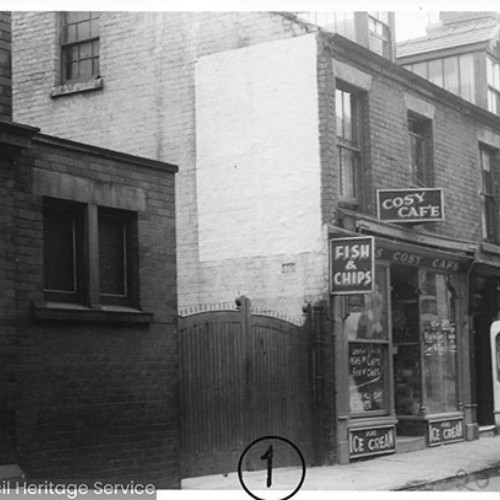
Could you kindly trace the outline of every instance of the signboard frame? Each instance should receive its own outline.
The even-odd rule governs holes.
[[[428,222],[439,222],[445,220],[444,213],[444,195],[443,188],[409,188],[405,189],[377,189],[377,219],[384,222],[394,222],[406,224],[416,224]],[[388,193],[404,193],[408,194],[417,193],[422,192],[439,192],[440,206],[441,217],[413,218],[382,218],[381,209],[381,194]]]
[[[460,442],[465,440],[465,420],[463,416],[455,416],[455,417],[436,419],[438,420],[428,420],[428,443],[430,447],[434,446],[438,446],[453,443]],[[455,422],[460,420],[462,423],[462,437],[446,440],[442,439],[438,441],[432,441],[431,437],[432,433],[432,425],[439,425],[445,422]]]
[[[351,237],[329,238],[329,279],[330,295],[347,295],[360,294],[373,293],[375,289],[375,238],[372,236],[355,236]],[[356,241],[362,241],[369,242],[370,248],[370,269],[372,274],[372,278],[370,288],[357,289],[353,290],[335,290],[333,284],[334,263],[333,248],[338,242],[344,242],[353,243]]]
[[[349,458],[354,459],[385,454],[391,454],[396,452],[396,429],[395,425],[384,425],[382,426],[376,426],[355,428],[351,428],[348,430],[349,452]],[[353,438],[353,434],[363,432],[378,431],[381,430],[391,430],[393,434],[394,443],[393,447],[387,449],[376,451],[368,451],[364,453],[357,453],[353,454],[351,451],[351,439]]]

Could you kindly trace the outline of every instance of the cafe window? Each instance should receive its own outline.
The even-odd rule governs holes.
[[[419,187],[430,185],[432,168],[432,121],[426,118],[420,116],[413,113],[408,113],[408,130],[410,142],[410,181],[412,186]]]
[[[387,12],[369,12],[368,15],[369,37],[369,46],[372,51],[387,58],[391,58],[391,35],[389,13]]]
[[[377,265],[375,279],[375,288],[373,293],[352,295],[346,298],[346,316],[344,322],[344,332],[348,340],[349,392],[350,413],[354,416],[364,416],[378,414],[387,414],[389,407],[388,375],[389,367],[388,343],[389,345],[387,310],[387,268]]]
[[[62,68],[62,83],[86,81],[99,76],[99,17],[97,12],[63,12],[62,18],[61,56]]]
[[[44,273],[44,291],[46,300],[50,302],[68,302],[91,306],[93,301],[105,305],[138,306],[138,263],[137,218],[134,212],[97,207],[93,205],[78,204],[51,198],[45,198],[43,209]],[[97,262],[89,256],[96,255]],[[91,213],[97,211],[96,216]]]
[[[494,170],[495,160],[498,153],[494,150],[481,145],[479,151],[480,155],[481,177],[481,209],[482,235],[484,239],[495,242],[497,241],[498,237],[497,223],[498,219],[497,214],[497,205],[495,193]]]
[[[423,366],[425,390],[425,406],[428,413],[440,413],[458,410],[457,373],[457,354],[456,309],[457,295],[456,286],[451,275],[442,274],[431,271],[422,271],[420,275],[420,310],[421,334],[423,345]]]
[[[336,122],[337,144],[339,171],[339,181],[340,199],[355,205],[358,204],[360,185],[360,173],[361,151],[360,128],[360,112],[361,98],[359,93],[341,87],[337,87],[336,92]]]

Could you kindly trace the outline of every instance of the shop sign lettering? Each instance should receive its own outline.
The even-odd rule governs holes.
[[[432,268],[438,271],[451,272],[455,272],[460,270],[460,266],[459,262],[454,260],[422,254],[414,253],[406,251],[377,247],[375,254],[377,259],[389,260],[396,263],[417,266],[422,266]]]
[[[429,445],[431,446],[453,442],[461,441],[465,439],[463,418],[452,419],[437,421],[429,421]]]
[[[440,221],[444,220],[443,207],[443,192],[441,188],[424,188],[422,189],[396,189],[392,190],[384,189],[377,190],[377,202],[378,216],[379,220],[390,222],[413,223]]]
[[[373,455],[392,453],[396,451],[395,428],[393,425],[388,427],[384,427],[367,429],[351,429],[349,432],[349,448],[350,458],[355,458]]]
[[[374,237],[353,237],[351,238],[336,238],[330,240],[330,286],[332,294],[356,294],[373,292],[374,288]]]

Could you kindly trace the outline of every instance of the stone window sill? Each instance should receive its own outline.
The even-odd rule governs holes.
[[[68,322],[91,322],[148,324],[152,322],[153,318],[153,314],[144,312],[134,308],[118,306],[99,306],[99,308],[92,309],[78,304],[72,304],[49,302],[45,302],[41,304],[33,304],[33,315],[36,320],[65,321]]]
[[[104,86],[103,79],[99,77],[94,79],[83,82],[79,82],[67,83],[63,85],[57,86],[51,91],[50,96],[53,98],[80,93],[97,90],[101,90]]]

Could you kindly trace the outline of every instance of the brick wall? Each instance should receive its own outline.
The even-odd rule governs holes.
[[[373,76],[371,87],[364,100],[363,146],[364,166],[362,177],[364,188],[362,204],[364,212],[376,218],[376,190],[383,188],[408,188],[410,184],[409,166],[410,158],[410,146],[407,125],[408,108],[404,96],[409,95],[433,107],[432,130],[434,186],[443,188],[445,204],[445,222],[422,224],[418,229],[453,238],[474,242],[480,239],[480,222],[481,218],[478,193],[480,189],[480,167],[478,161],[479,131],[491,129],[491,123],[478,114],[466,113],[460,105],[450,103],[425,91],[415,83],[416,78],[412,74],[410,78],[393,77],[387,72],[373,71],[367,59],[363,63],[361,59],[339,51],[337,59],[357,69]],[[321,146],[323,153],[323,170],[329,173],[325,175],[324,192],[325,221],[335,223],[337,216],[338,193],[335,176],[338,169],[329,172],[336,163],[336,153],[332,147],[331,135],[328,130],[321,135]],[[319,108],[334,106],[333,97],[327,94]],[[332,71],[329,78],[333,81],[336,76]]]
[[[12,102],[11,59],[11,12],[0,12],[0,117],[8,120],[12,120]]]
[[[168,12],[160,13],[122,12],[102,13],[100,21],[101,49],[101,73],[104,83],[104,90],[54,98],[49,96],[57,82],[58,68],[56,14],[49,12],[22,12],[13,15],[13,59],[16,70],[14,77],[14,104],[16,120],[39,126],[46,133],[178,164],[177,191],[178,207],[177,214],[180,306],[223,300],[230,301],[250,287],[252,301],[262,299],[268,306],[270,298],[280,294],[279,304],[285,303],[288,276],[280,286],[283,291],[267,289],[265,284],[254,288],[255,269],[247,269],[246,261],[235,262],[227,272],[217,266],[222,275],[214,284],[214,263],[199,265],[195,164],[196,157],[195,116],[195,63],[197,58],[208,54],[306,34],[305,27],[279,15],[265,12]],[[295,297],[294,314],[300,314],[304,297]],[[243,279],[227,283],[226,277],[237,272]],[[278,255],[272,265],[280,271],[282,260]],[[298,280],[308,280],[304,267]],[[263,258],[262,265],[266,267],[267,258]]]
[[[11,305],[16,338],[16,358],[9,361],[17,379],[16,398],[9,404],[15,409],[17,461],[30,480],[130,482],[151,483],[164,488],[179,488],[178,353],[176,319],[175,210],[174,174],[108,154],[45,136],[38,136],[33,142],[33,147],[24,151],[16,166],[17,188],[11,215],[2,212],[2,222],[14,221],[13,240],[15,252],[15,297],[8,297],[5,306]],[[87,322],[33,319],[32,305],[43,303],[43,251],[42,198],[34,171],[73,176],[101,186],[110,182],[115,187],[139,189],[147,193],[145,210],[140,212],[138,223],[140,254],[139,265],[142,310],[155,314],[151,324]],[[0,271],[10,273],[14,271],[1,267],[12,265],[12,259],[0,260]],[[9,342],[9,331],[2,331],[0,342]]]

